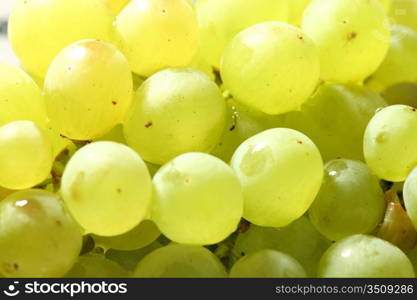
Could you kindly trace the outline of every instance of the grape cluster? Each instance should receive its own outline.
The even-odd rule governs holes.
[[[417,256],[417,0],[17,0],[9,19],[8,36],[22,67],[0,64],[0,275],[8,277],[415,277]]]

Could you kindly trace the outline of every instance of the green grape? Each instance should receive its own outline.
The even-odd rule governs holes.
[[[406,209],[408,215],[413,223],[415,228],[417,229],[417,168],[414,168],[414,169],[407,178],[404,185],[403,194],[404,202]]]
[[[132,229],[140,223],[147,213],[150,203],[152,189],[150,176],[145,164],[136,152],[124,145],[112,142],[95,142],[80,149],[71,158],[67,165],[62,178],[61,192],[67,206],[77,222],[89,233],[105,236],[111,236],[123,234]]]
[[[58,277],[64,275],[74,264],[81,249],[82,242],[81,229],[66,211],[61,200],[55,194],[40,190],[25,190],[11,194],[0,202],[0,217],[1,221],[0,232],[0,272],[7,277]]]
[[[363,160],[363,136],[368,123],[378,109],[387,105],[381,97],[375,93],[361,86],[349,85],[325,85],[320,87],[313,97],[303,105],[301,111],[289,113],[278,117],[277,125],[281,127],[287,127],[295,129],[302,132],[311,138],[315,143],[319,149],[325,161],[341,157],[349,159]]]
[[[46,135],[47,135],[50,142],[51,142],[52,146],[53,157],[55,158],[64,151],[64,150],[69,148],[74,145],[72,141],[62,136],[48,123],[47,127],[45,131]]]
[[[285,128],[276,128],[265,131],[250,138],[240,145],[232,157],[231,165],[238,177],[243,188],[244,200],[244,210],[243,217],[254,224],[262,226],[279,227],[287,225],[302,216],[308,209],[319,191],[323,176],[323,163],[318,149],[308,137],[297,131]]]
[[[252,109],[269,114],[278,114],[296,110],[304,103],[313,92],[318,83],[320,72],[318,51],[312,40],[296,27],[281,22],[264,22],[250,27],[237,34],[229,44],[224,53],[221,66],[221,75],[225,86],[238,102]]]
[[[390,48],[384,60],[374,74],[370,78],[372,86],[376,89],[386,88],[394,84],[404,82],[417,82],[417,61],[414,56],[417,52],[417,32],[414,31],[406,27],[398,25],[391,26],[391,37]]]
[[[161,166],[146,162],[147,167],[152,177],[154,176]]]
[[[107,0],[108,3],[113,13],[117,15],[131,0]]]
[[[230,271],[230,277],[235,278],[289,278],[306,277],[305,271],[298,261],[286,254],[273,250],[261,250],[261,251],[250,254],[242,258],[235,263]]]
[[[156,164],[163,164],[178,155],[188,152],[210,152],[220,140],[225,125],[227,109],[219,89],[204,73],[196,70],[188,69],[167,69],[153,75],[144,82],[136,93],[133,107],[124,124],[124,132],[128,145],[135,149],[146,161]]]
[[[305,269],[309,277],[315,277],[317,272],[318,262],[325,250],[330,246],[331,242],[324,238],[311,223],[307,217],[303,216],[287,226],[280,228],[275,228],[261,227],[251,224],[247,231],[239,235],[232,250],[232,260],[265,249],[271,249],[285,253],[294,257]]]
[[[399,83],[391,86],[384,90],[381,94],[386,101],[389,105],[402,104],[410,106],[417,108],[417,84],[413,83]]]
[[[29,188],[40,183],[47,178],[52,167],[53,159],[52,146],[45,132],[31,121],[15,121],[0,127],[0,186],[11,189],[22,189]]]
[[[321,233],[330,240],[339,240],[354,234],[365,233],[370,233],[382,221],[385,209],[384,196],[377,177],[373,175],[366,165],[362,162],[344,159],[337,159],[328,162],[325,166],[325,176],[319,193],[309,210],[310,219],[317,229]]]
[[[256,1],[250,0],[198,0],[196,3],[196,9],[198,20],[202,55],[212,67],[219,69],[222,55],[226,47],[236,34],[246,28],[255,24],[267,21],[287,21],[288,17],[288,7],[287,0],[260,0]]]
[[[413,265],[415,271],[416,273],[417,267],[417,247],[415,247],[412,251],[408,253],[408,257]]]
[[[154,196],[151,215],[161,232],[172,241],[185,244],[205,245],[218,243],[235,231],[242,216],[243,205],[242,192],[237,178],[229,166],[219,159],[210,155],[202,153],[186,153],[175,158],[160,168],[153,178],[154,188]]]
[[[380,1],[386,12],[387,14],[390,10],[391,6],[391,1],[393,0],[380,0]]]
[[[160,232],[156,226],[151,220],[145,220],[131,230],[121,235],[105,237],[96,235],[92,235],[96,244],[106,249],[131,250],[139,249],[147,246],[156,240],[159,236]]]
[[[103,136],[96,139],[95,141],[110,141],[119,143],[124,144],[126,144],[126,141],[123,132],[123,125],[121,124],[116,125],[116,126]]]
[[[364,137],[364,155],[367,163],[370,168],[379,178],[394,182],[400,182],[405,180],[407,176],[417,164],[417,109],[406,105],[394,105],[385,108],[376,113],[367,126]]]
[[[176,244],[172,244],[155,250],[143,258],[139,263],[135,271],[133,276],[143,278],[143,277],[150,278],[156,277],[163,278],[198,278],[202,277],[206,278],[223,277],[227,276],[226,272],[223,266],[216,256],[207,249],[200,246],[196,246]]]
[[[120,250],[110,249],[106,251],[105,256],[108,259],[118,263],[121,267],[130,272],[134,271],[139,261],[145,257],[148,254],[157,249],[163,247],[158,241],[154,241],[154,242],[147,246],[143,248],[134,250]]]
[[[346,83],[353,82],[360,82],[374,72],[382,62],[389,48],[389,21],[379,0],[313,0],[306,10],[302,22],[302,28],[308,36],[310,36],[317,45],[320,51],[321,69],[321,76],[323,80],[330,82]]]
[[[72,268],[64,277],[71,278],[113,278],[128,277],[128,272],[115,262],[97,254],[85,254],[87,255],[80,256]]]
[[[6,197],[14,192],[13,190],[7,189],[0,186],[0,201]]]
[[[133,71],[138,74],[147,77],[158,71],[168,67],[185,67],[189,65],[197,51],[198,47],[198,27],[195,12],[190,4],[185,0],[136,0],[130,2],[116,18],[115,26],[120,33],[123,39],[125,51]]]
[[[13,121],[22,120],[34,121],[38,126],[45,127],[47,121],[46,108],[41,95],[41,91],[34,81],[24,72],[18,68],[2,62],[0,62],[0,104],[2,109],[0,111],[0,126]]]
[[[77,140],[89,140],[102,136],[123,120],[132,100],[133,83],[129,65],[126,59],[118,49],[112,45],[104,42],[93,40],[85,40],[72,44],[61,51],[51,64],[46,77],[44,90],[49,118],[53,127],[66,137]]]
[[[411,277],[415,276],[412,264],[405,254],[398,248],[390,243],[375,237],[364,235],[354,235],[335,243],[327,250],[321,259],[318,273],[319,277],[342,277],[344,278],[349,277],[384,278]]]
[[[390,18],[394,23],[406,26],[411,28],[417,32],[417,0],[391,0],[391,7],[389,13]]]
[[[212,67],[201,54],[201,49],[194,57],[193,61],[189,64],[191,68],[199,70],[205,73],[210,79],[214,81],[216,78]]]
[[[44,77],[50,64],[56,55],[65,47],[72,43],[82,39],[100,39],[108,41],[116,40],[116,36],[112,24],[114,18],[106,2],[101,0],[18,0],[9,18],[9,37],[14,51],[28,72],[42,78]]]
[[[289,11],[289,23],[294,25],[296,26],[300,26],[302,21],[303,15],[305,10],[312,0],[286,0],[288,1]]]

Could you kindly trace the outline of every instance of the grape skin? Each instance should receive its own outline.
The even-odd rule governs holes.
[[[408,214],[413,223],[415,228],[417,229],[417,168],[414,168],[413,170],[408,176],[405,182],[403,191],[404,201],[405,206]]]

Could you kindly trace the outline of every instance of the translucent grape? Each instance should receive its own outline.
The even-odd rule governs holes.
[[[202,55],[212,67],[219,69],[221,58],[225,49],[228,44],[236,34],[246,28],[255,24],[267,21],[287,21],[288,17],[288,7],[287,0],[260,0],[256,1],[248,0],[198,0],[196,3],[196,9],[198,20]]]
[[[393,0],[380,0],[381,3],[387,13],[388,13],[391,7],[391,1]]]
[[[373,86],[380,85],[383,89],[397,83],[406,82],[417,82],[417,60],[415,55],[417,52],[417,32],[414,31],[406,27],[398,25],[391,26],[391,37],[390,48],[384,60],[375,73],[372,75],[371,80],[374,81]]]
[[[138,74],[147,77],[158,71],[168,67],[184,67],[189,65],[197,51],[198,47],[198,29],[196,15],[191,5],[185,0],[136,0],[129,3],[117,17],[115,24],[123,39],[125,51],[133,71]]]
[[[127,60],[117,48],[110,44],[94,40],[84,40],[68,46],[55,58],[48,71],[45,81],[44,91],[48,114],[53,127],[66,137],[77,140],[89,140],[102,136],[123,120],[132,100],[133,80]]]
[[[311,138],[317,146],[325,161],[340,157],[358,160],[363,160],[363,136],[368,123],[378,109],[387,105],[380,96],[363,87],[352,85],[325,85],[320,87],[313,97],[303,105],[301,111],[294,112],[277,117],[277,126],[293,128],[302,132]]]
[[[304,268],[309,276],[316,276],[319,259],[331,243],[319,233],[306,216],[303,216],[287,226],[280,228],[275,228],[261,227],[251,224],[247,231],[239,235],[232,250],[232,260],[265,249],[273,249],[290,255],[296,259]]]
[[[391,86],[384,90],[381,94],[387,102],[388,104],[393,105],[398,104],[402,104],[410,106],[417,108],[417,84],[411,83],[399,83]]]
[[[100,137],[94,141],[110,141],[119,143],[124,144],[126,144],[126,141],[124,137],[123,130],[123,126],[122,124],[118,124],[106,134],[104,136]]]
[[[389,12],[389,16],[394,23],[403,25],[411,28],[417,32],[417,1],[413,0],[391,0],[391,8]]]
[[[86,39],[90,38],[111,41],[116,39],[115,33],[112,26],[113,18],[111,11],[106,2],[102,0],[18,0],[9,18],[9,37],[14,51],[26,69],[31,73],[36,75],[42,79],[45,75],[49,65],[60,50],[72,43],[82,39]]]
[[[320,261],[319,272],[319,277],[368,277],[372,278],[377,277],[391,278],[404,277],[413,277],[415,276],[412,264],[405,254],[398,248],[390,243],[375,237],[364,235],[353,235],[334,244],[327,250]]]
[[[269,114],[278,114],[296,110],[304,103],[313,92],[318,82],[320,73],[319,64],[319,55],[316,47],[309,37],[304,34],[301,30],[291,25],[278,22],[264,22],[250,27],[242,31],[234,37],[225,50],[221,66],[221,75],[225,86],[231,93],[237,102],[256,110]]]
[[[384,196],[377,177],[373,175],[366,165],[362,162],[344,159],[337,159],[328,162],[325,166],[325,176],[320,191],[309,210],[309,214],[311,221],[322,234],[330,240],[338,240],[354,234],[365,233],[370,233],[382,221],[385,209]]]
[[[113,278],[128,277],[128,272],[124,270],[121,266],[114,262],[100,255],[96,254],[85,254],[87,255],[80,256],[77,261],[72,268],[66,275],[65,277],[70,278]]]
[[[379,0],[313,0],[306,10],[302,22],[302,28],[308,36],[310,36],[317,45],[320,51],[321,69],[321,76],[324,81],[343,83],[361,81],[373,73],[384,59],[389,47],[389,23],[384,10]]]
[[[179,278],[193,278],[202,277],[206,278],[221,277],[226,277],[227,275],[223,265],[221,263],[216,256],[207,249],[200,246],[195,246],[176,244],[172,244],[153,251],[140,261],[134,273],[134,277],[138,277]]]
[[[417,168],[414,168],[414,169],[407,178],[404,185],[403,195],[404,199],[404,203],[407,211],[408,216],[409,216],[413,223],[415,228],[417,229]]]
[[[145,220],[131,230],[121,235],[106,237],[96,235],[92,235],[96,243],[96,244],[106,249],[131,250],[139,249],[149,245],[156,240],[160,236],[160,232],[156,226],[151,220]]]
[[[249,278],[289,278],[306,277],[306,274],[303,268],[299,263],[299,262],[289,255],[273,250],[261,250],[261,251],[250,254],[237,261],[233,266],[230,272],[230,277],[235,278],[240,278],[244,277]]]
[[[300,26],[302,21],[303,15],[305,10],[312,0],[286,0],[288,1],[289,11],[289,23],[294,25],[296,26]]]
[[[11,194],[0,202],[0,217],[2,226],[0,228],[0,272],[7,277],[56,277],[63,276],[72,266],[76,260],[82,244],[81,229],[66,211],[60,199],[54,194],[40,190],[26,190]]]
[[[110,7],[114,14],[118,14],[127,4],[127,3],[131,1],[132,0],[107,0]]]
[[[406,105],[393,105],[380,110],[371,120],[366,129],[364,137],[364,155],[367,163],[370,168],[379,178],[395,182],[400,182],[405,180],[407,176],[417,164],[417,109]]]
[[[47,121],[46,108],[42,98],[40,89],[32,79],[23,71],[16,67],[0,62],[0,104],[2,109],[0,111],[0,126],[13,121],[22,120],[28,120],[33,122],[42,127],[45,127]]]
[[[124,133],[129,146],[133,147],[145,160],[155,164],[163,164],[178,155],[188,152],[210,152],[220,140],[225,125],[227,109],[219,89],[204,73],[193,69],[167,69],[152,76],[144,82],[136,93],[133,107],[124,125]]]
[[[42,182],[48,176],[52,166],[53,161],[52,146],[47,136],[44,131],[31,121],[15,121],[0,127],[0,185],[10,189],[23,189],[31,187]]]
[[[408,252],[408,257],[413,265],[415,271],[416,269],[417,271],[417,247],[415,247],[409,254]]]
[[[77,151],[68,162],[62,178],[61,191],[65,202],[71,213],[80,225],[89,233],[93,233],[97,235],[108,236],[120,235],[132,229],[140,223],[146,214],[150,203],[152,189],[150,176],[143,160],[131,149],[124,145],[112,142],[95,142],[84,147]]]
[[[223,240],[236,229],[242,215],[243,205],[242,192],[238,180],[229,166],[219,159],[205,153],[189,153],[178,156],[159,169],[153,178],[154,188],[154,196],[152,210],[152,217],[163,234],[173,241],[180,243],[199,245],[214,244]]]
[[[287,225],[302,216],[308,209],[319,191],[323,176],[323,163],[318,149],[310,139],[301,133],[291,129],[277,128],[265,131],[250,138],[239,146],[232,158],[231,165],[238,177],[243,188],[244,200],[244,218],[253,223],[261,226],[278,227]]]

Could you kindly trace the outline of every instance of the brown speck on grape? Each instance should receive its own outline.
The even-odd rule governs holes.
[[[117,101],[112,101],[113,106],[114,105],[117,105]]]
[[[185,183],[189,183],[190,181],[190,179],[189,178],[185,178],[184,181]]]
[[[357,33],[355,32],[350,32],[347,36],[347,40],[350,41],[356,38],[357,37]]]
[[[301,35],[297,35],[298,39],[300,40],[304,40],[304,37]]]
[[[149,127],[153,126],[153,122],[151,121],[148,122],[144,125],[146,129],[147,128],[151,128]]]
[[[236,126],[234,125],[232,125],[229,129],[229,131],[231,131],[235,130]]]
[[[166,13],[166,10],[164,9],[162,9],[162,13]]]
[[[121,194],[120,193],[122,192],[121,188],[117,188],[117,193]]]
[[[299,140],[297,140],[298,145],[299,144],[303,144],[303,142]]]
[[[410,109],[414,112],[416,112],[417,110],[417,108],[414,108],[414,107]]]
[[[16,263],[14,263],[13,266],[14,269],[17,270],[19,269],[19,265]]]

